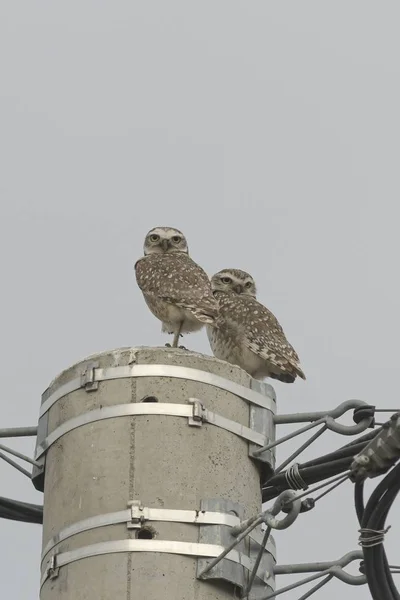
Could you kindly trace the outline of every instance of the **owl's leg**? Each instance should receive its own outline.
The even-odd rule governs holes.
[[[183,321],[181,321],[177,330],[174,335],[174,339],[173,342],[172,347],[177,348],[178,346],[179,339],[181,332],[182,327],[183,325]]]

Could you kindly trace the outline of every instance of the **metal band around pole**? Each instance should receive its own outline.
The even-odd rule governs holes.
[[[67,433],[79,427],[92,423],[106,419],[126,416],[149,415],[159,415],[192,418],[194,413],[194,409],[193,405],[189,405],[168,403],[134,403],[99,408],[85,413],[67,421],[51,432],[43,442],[37,446],[35,457],[36,460],[42,456],[53,443]],[[204,421],[227,430],[247,440],[262,446],[268,443],[268,439],[263,435],[238,423],[225,418],[205,409],[204,412]]]
[[[265,408],[275,413],[275,402],[271,397],[267,396],[217,375],[193,368],[158,364],[158,365],[153,364],[149,365],[137,365],[101,368],[94,368],[92,373],[91,382],[98,382],[126,378],[151,377],[168,377],[189,380],[207,384],[224,390],[232,393],[255,405]],[[84,387],[80,376],[58,387],[43,403],[40,410],[40,417],[44,415],[59,399],[72,392]]]
[[[125,522],[130,524],[136,518],[143,518],[143,523],[137,523],[138,529],[148,521],[153,522],[166,522],[189,523],[200,525],[224,525],[232,527],[240,525],[240,518],[232,514],[208,511],[204,512],[192,510],[184,510],[162,509],[134,506],[131,508],[116,512],[96,516],[74,523],[63,529],[59,533],[49,540],[42,553],[42,562],[46,555],[54,546],[68,538],[80,533],[93,529],[109,525],[121,523]]]
[[[208,423],[231,432],[242,438],[254,443],[262,446],[263,444],[262,440],[268,439],[262,434],[254,430],[222,416],[205,409],[203,413],[203,420]]]
[[[189,556],[212,558],[218,557],[224,550],[224,547],[219,545],[163,540],[149,540],[136,539],[132,540],[123,540],[103,542],[82,547],[74,550],[59,554],[54,555],[47,563],[41,581],[41,587],[52,574],[56,572],[59,568],[71,563],[85,558],[113,553],[128,552],[147,552],[177,554]],[[231,550],[224,558],[239,564],[249,571],[253,570],[254,562],[243,554],[235,550]],[[256,576],[265,583],[269,580],[265,573],[258,572]]]
[[[102,527],[125,522],[129,526],[140,528],[148,522],[164,522],[187,523],[198,525],[222,525],[232,527],[237,527],[240,523],[240,519],[235,515],[227,513],[209,511],[166,509],[151,508],[135,505],[128,509],[112,513],[100,515],[82,520],[67,526],[49,540],[42,553],[42,563],[46,556],[56,545],[73,536],[83,532]],[[250,533],[250,537],[261,546],[262,541],[262,537],[258,531],[254,530]],[[275,545],[270,537],[268,541],[266,549],[275,557]],[[137,524],[134,522],[137,518]]]

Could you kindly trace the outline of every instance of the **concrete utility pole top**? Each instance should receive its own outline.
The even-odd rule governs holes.
[[[136,599],[213,600],[232,599],[234,586],[245,588],[263,533],[258,529],[201,579],[197,577],[210,561],[233,541],[231,528],[261,511],[260,476],[273,466],[273,452],[266,451],[255,459],[251,453],[274,439],[275,396],[271,386],[257,382],[239,368],[210,357],[179,349],[142,347],[118,349],[89,357],[61,373],[43,394],[39,423],[36,456],[42,467],[33,472],[34,485],[44,491],[43,549],[41,580],[41,600],[131,600]],[[252,594],[273,589],[274,543],[271,538],[259,567]]]

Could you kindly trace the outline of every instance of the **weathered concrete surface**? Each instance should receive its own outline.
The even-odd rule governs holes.
[[[144,506],[194,510],[199,508],[201,499],[216,498],[228,499],[245,506],[245,519],[261,510],[259,466],[248,457],[248,443],[227,431],[208,424],[189,428],[186,418],[154,415],[113,418],[86,425],[66,434],[47,451],[45,474],[43,548],[52,536],[68,525],[89,517],[124,510],[129,500],[141,500]],[[226,583],[204,582],[196,579],[196,558],[148,552],[111,554],[83,559],[61,568],[57,578],[46,581],[41,591],[41,600],[131,600],[136,599],[213,600],[232,599],[233,587]],[[185,403],[190,396],[203,400],[207,408],[249,427],[249,404],[232,394],[206,384],[171,378],[146,377],[101,382],[97,391],[89,393],[82,389],[71,393],[59,400],[49,411],[49,433],[65,421],[99,407],[138,402],[150,395],[157,397],[160,402]],[[79,375],[89,360],[97,360],[100,367],[119,366],[131,364],[171,364],[199,369],[217,374],[247,387],[251,387],[251,378],[239,368],[213,358],[178,349],[156,348],[125,348],[89,357],[63,372],[51,383],[50,392]],[[99,528],[73,536],[56,547],[56,552],[63,552],[98,542],[134,538],[136,532],[121,524]],[[178,523],[153,523],[157,539],[198,542],[198,526]]]

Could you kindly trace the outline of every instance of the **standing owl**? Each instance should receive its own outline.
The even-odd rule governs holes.
[[[287,340],[281,326],[273,314],[265,307],[256,300],[256,286],[252,277],[246,272],[236,269],[225,269],[213,276],[211,280],[212,289],[219,306],[218,327],[207,325],[207,332],[212,350],[216,357],[234,364],[238,365],[256,379],[270,377],[288,383],[294,382],[297,376],[305,380],[305,376],[300,367],[298,355]]]
[[[179,230],[168,227],[157,227],[149,231],[144,242],[144,257],[138,260],[135,265],[136,279],[139,287],[150,310],[162,323],[162,332],[174,333],[173,347],[177,347],[179,338],[181,334],[200,330],[206,324],[213,324],[216,320],[218,308],[217,303],[213,296],[208,277],[204,270],[189,257],[187,241],[184,236]]]

